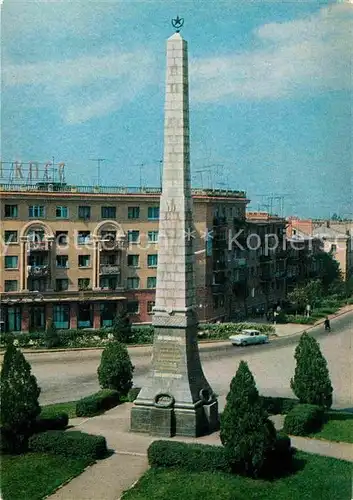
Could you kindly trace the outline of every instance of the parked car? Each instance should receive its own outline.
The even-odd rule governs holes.
[[[239,334],[233,335],[229,337],[230,340],[233,345],[244,346],[252,344],[263,344],[268,342],[268,336],[255,329],[245,329]]]

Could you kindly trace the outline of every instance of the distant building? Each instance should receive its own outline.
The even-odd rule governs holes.
[[[333,221],[313,220],[309,219],[305,220],[294,217],[289,217],[287,223],[287,235],[289,238],[296,237],[310,237],[320,241],[322,250],[332,255],[339,264],[343,279],[348,280],[353,274],[353,243],[352,239],[353,233],[353,223],[348,221],[342,222]]]

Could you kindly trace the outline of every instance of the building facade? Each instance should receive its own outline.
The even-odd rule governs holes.
[[[0,226],[2,249],[0,275],[0,304],[2,329],[14,331],[42,330],[53,321],[57,328],[98,328],[110,325],[119,308],[126,307],[133,322],[150,322],[154,302],[158,256],[159,189],[74,187],[65,185],[9,185],[0,186]],[[229,319],[243,307],[238,304],[244,297],[238,290],[243,282],[243,271],[248,263],[233,249],[228,250],[228,233],[245,223],[246,206],[248,201],[244,192],[207,190],[193,190],[195,231],[186,237],[194,238],[196,288],[199,301],[197,305],[200,321],[213,321]]]

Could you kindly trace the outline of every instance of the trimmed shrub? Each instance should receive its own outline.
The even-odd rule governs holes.
[[[133,326],[132,329],[132,334],[131,343],[138,344],[146,344],[153,343],[154,331],[154,330],[153,326],[148,325],[150,326],[139,326],[141,327]]]
[[[67,413],[61,412],[53,416],[43,416],[39,415],[34,423],[33,430],[34,433],[44,432],[50,430],[62,430],[66,428],[68,424],[69,419]]]
[[[229,465],[226,457],[224,447],[217,446],[198,444],[177,442],[162,440],[152,442],[148,449],[148,459],[150,467],[170,467],[181,468],[190,471],[198,472],[207,471],[230,471]]]
[[[253,376],[246,363],[241,361],[235,376],[231,382],[226,404],[221,419],[220,439],[225,448],[227,458],[233,470],[251,476],[256,476],[260,474],[268,452],[275,447],[276,433],[273,423],[268,419],[268,415],[263,406],[257,390]]]
[[[261,401],[263,406],[267,413],[271,415],[282,414],[286,414],[294,407],[299,404],[299,400],[296,399],[279,397],[260,396]]]
[[[139,391],[140,393],[141,388],[137,387],[133,387],[133,388],[129,390],[128,397],[128,401],[131,402],[136,401],[134,400],[138,397]]]
[[[300,403],[304,403],[322,406],[326,408],[330,408],[332,404],[332,398],[333,390],[330,379],[326,360],[321,352],[319,344],[316,339],[304,332],[295,350],[296,367],[294,376],[291,381],[291,387],[294,393],[300,401]]]
[[[310,316],[310,317],[298,315],[299,316],[292,315],[288,315],[287,318],[287,323],[300,324],[314,324],[317,320],[317,316],[315,315]]]
[[[1,432],[1,449],[5,452],[16,453],[26,449],[28,438],[30,436],[35,421],[40,412],[40,408],[38,400],[40,392],[35,375],[31,375],[31,367],[21,352],[10,341],[5,352],[0,378],[1,386],[1,405],[0,410]]]
[[[287,433],[292,435],[305,436],[313,432],[317,431],[322,427],[324,420],[324,408],[315,405],[305,404],[300,404],[292,409],[285,418],[283,430]]]
[[[106,389],[98,392],[90,396],[80,399],[76,404],[76,413],[77,417],[87,417],[91,416],[96,415],[113,407],[119,404],[120,400],[119,392],[115,390]]]
[[[109,343],[102,353],[101,360],[98,370],[98,377],[100,385],[103,389],[110,389],[117,390],[121,396],[126,396],[131,388],[133,384],[132,380],[134,367],[131,362],[126,346],[118,342]]]
[[[46,453],[52,453],[57,455],[61,455],[65,457],[87,458],[93,460],[103,458],[107,455],[107,446],[105,437],[87,434],[79,431],[59,431],[51,430],[32,436],[29,441],[29,446],[32,451]]]

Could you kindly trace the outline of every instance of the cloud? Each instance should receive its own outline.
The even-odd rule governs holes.
[[[347,4],[337,4],[323,9],[310,17],[289,22],[265,24],[253,33],[262,46],[252,52],[238,53],[225,56],[198,59],[191,63],[192,101],[205,102],[234,99],[255,100],[284,98],[302,94],[316,95],[321,92],[331,90],[351,90],[353,85],[352,70],[352,34],[353,8]]]
[[[36,106],[55,105],[63,118],[68,123],[77,123],[86,121],[95,117],[102,116],[118,109],[137,95],[146,86],[150,84],[154,77],[153,66],[153,59],[150,53],[143,49],[130,52],[124,52],[117,47],[107,47],[98,54],[60,61],[47,61],[30,64],[5,64],[2,71],[3,90],[20,89],[26,89],[28,106]]]

